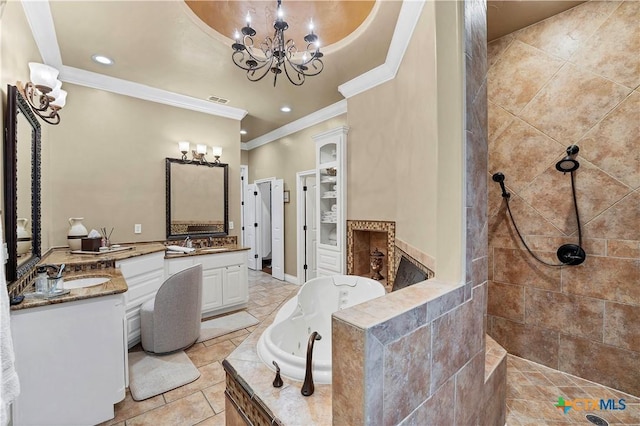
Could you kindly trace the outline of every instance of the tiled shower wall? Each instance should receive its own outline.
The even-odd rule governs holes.
[[[542,257],[557,264],[555,252],[563,243],[578,243],[577,228],[572,202],[570,176],[558,172],[554,167],[570,144],[578,144],[580,167],[575,174],[579,210],[587,259],[583,265],[556,268],[539,265],[524,250],[509,220],[497,184],[491,183],[489,190],[489,269],[488,320],[489,334],[511,353],[568,373],[640,396],[640,1],[592,1],[490,43],[488,49],[489,173],[500,171],[505,174],[514,217],[527,242]]]

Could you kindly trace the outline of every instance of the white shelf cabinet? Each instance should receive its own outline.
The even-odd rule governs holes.
[[[238,252],[220,253],[205,255],[184,257],[173,259],[165,259],[165,276],[168,277],[190,266],[197,264],[202,264],[203,272],[202,318],[219,314],[244,307],[248,301],[247,255],[243,250]]]
[[[318,276],[322,276],[345,273],[346,246],[345,237],[346,209],[346,148],[348,128],[343,126],[314,136],[316,151],[316,179],[318,186],[316,205],[318,210],[317,219],[318,240],[317,257],[317,270]]]

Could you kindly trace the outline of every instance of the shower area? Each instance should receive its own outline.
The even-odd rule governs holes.
[[[488,42],[488,127],[489,171],[488,197],[489,285],[486,331],[511,354],[640,397],[640,54],[640,1],[590,1],[519,31]],[[512,225],[509,208],[518,228]]]

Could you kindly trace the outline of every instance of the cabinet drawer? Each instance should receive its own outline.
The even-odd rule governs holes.
[[[224,267],[230,265],[237,264],[241,264],[245,263],[246,259],[246,252],[242,251],[238,251],[240,252],[223,253],[204,255],[194,257],[194,264],[202,264],[204,270]]]
[[[194,265],[193,258],[184,258],[180,259],[174,259],[166,261],[166,269],[167,275],[166,273],[167,278],[172,275],[185,269],[193,265]]]
[[[318,258],[317,269],[325,269],[340,273],[342,268],[341,267],[342,260],[341,253],[337,252],[320,249],[318,249]]]
[[[117,267],[120,268],[122,274],[126,279],[152,271],[163,270],[164,266],[164,252],[160,252],[124,260],[117,262]]]
[[[151,296],[155,296],[155,294],[162,284],[164,276],[162,269],[132,278],[126,280],[128,288],[127,292],[125,294],[125,303],[127,309],[134,305],[138,305],[149,299]]]

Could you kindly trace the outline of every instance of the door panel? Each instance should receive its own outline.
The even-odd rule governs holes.
[[[271,200],[272,248],[272,276],[277,279],[284,280],[284,183],[282,179],[277,179],[272,182],[271,189]]]
[[[253,184],[248,184],[247,187],[245,199],[245,245],[251,249],[247,251],[248,261],[248,268],[254,270],[261,268],[261,265],[258,266],[256,256],[259,252],[258,244],[257,231],[254,225],[256,223],[256,202],[258,190],[257,185]]]

